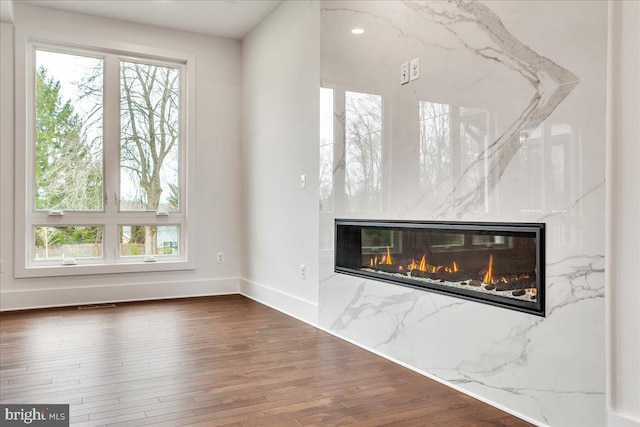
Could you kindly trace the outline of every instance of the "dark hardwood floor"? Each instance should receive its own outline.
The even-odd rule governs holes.
[[[347,424],[409,426],[524,426],[528,423],[242,296],[213,297],[120,304],[114,308],[83,310],[75,308],[53,309],[0,314],[0,403],[70,403],[71,424],[77,426],[294,426],[307,425],[330,426]]]

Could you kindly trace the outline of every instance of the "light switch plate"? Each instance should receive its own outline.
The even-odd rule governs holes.
[[[403,85],[409,83],[409,62],[406,62],[401,65],[401,78],[400,82],[402,86]]]
[[[306,176],[307,175],[304,174],[300,175],[300,189],[306,189]]]
[[[409,69],[410,75],[410,80],[413,81],[419,78],[420,76],[420,58],[415,58],[410,61],[410,71]]]

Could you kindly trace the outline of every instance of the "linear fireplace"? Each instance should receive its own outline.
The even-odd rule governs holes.
[[[431,222],[359,220],[335,219],[335,272],[343,273],[455,296],[541,316],[545,316],[544,285],[544,224],[534,223]]]

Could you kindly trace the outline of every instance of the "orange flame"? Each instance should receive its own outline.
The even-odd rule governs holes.
[[[453,273],[458,271],[458,268],[456,262],[453,262],[453,265],[450,267],[445,267],[445,271],[449,273]]]
[[[419,270],[424,272],[427,271],[426,266],[427,265],[426,260],[426,255],[422,255],[424,256],[422,257],[418,268]]]
[[[487,271],[483,279],[483,282],[488,284],[492,282],[492,271],[493,257],[491,253],[490,257]]]
[[[389,247],[387,246],[386,264],[389,265],[393,264],[392,263],[392,259]],[[383,262],[384,264],[384,261]]]

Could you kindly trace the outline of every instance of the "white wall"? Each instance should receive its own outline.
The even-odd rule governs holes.
[[[241,41],[205,36],[24,5],[15,4],[14,25],[2,23],[2,51],[1,137],[0,228],[0,255],[4,261],[4,271],[0,276],[1,306],[2,310],[59,305],[72,305],[90,302],[149,299],[237,292],[240,267],[240,169],[242,64]],[[13,254],[14,247],[13,214],[14,174],[13,159],[13,64],[13,26],[73,35],[83,39],[107,40],[194,53],[197,62],[196,175],[195,208],[189,224],[190,238],[196,238],[196,270],[155,273],[94,275],[50,278],[14,279]],[[225,251],[225,264],[218,264],[214,261],[217,251]]]
[[[297,1],[283,3],[259,26],[243,40],[243,189],[243,231],[242,292],[265,303],[310,322],[315,322],[317,309],[318,275],[318,175],[319,67],[319,2]],[[299,185],[301,173],[306,175],[306,189],[302,190]],[[306,280],[300,277],[300,264],[306,264]]]
[[[640,25],[640,3],[632,1],[610,2],[609,82],[608,183],[608,232],[607,247],[608,343],[609,348],[608,373],[608,426],[640,426],[640,288],[638,284],[638,261],[640,257],[640,162]]]
[[[12,199],[13,190],[11,186],[13,182],[12,152],[13,136],[13,95],[14,91],[13,78],[13,25],[3,21],[0,25],[0,259],[2,259],[0,269],[0,293],[4,290],[5,279],[8,275],[7,264],[11,265],[13,260],[4,259],[13,252],[12,241],[13,234],[12,213],[13,208]]]

